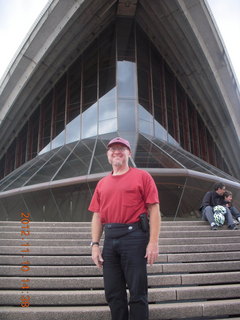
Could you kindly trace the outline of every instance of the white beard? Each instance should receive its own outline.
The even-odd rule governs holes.
[[[113,159],[111,162],[111,164],[117,167],[118,167],[122,166],[123,162],[122,160],[118,159],[119,160]]]

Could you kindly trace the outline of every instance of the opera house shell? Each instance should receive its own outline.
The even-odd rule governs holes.
[[[223,181],[233,193],[236,207],[240,205],[240,172],[239,168],[240,150],[240,98],[238,85],[224,46],[206,1],[199,0],[53,0],[47,6],[35,24],[1,81],[0,94],[0,220],[19,220],[19,212],[30,212],[33,221],[90,221],[91,215],[87,209],[97,181],[111,170],[106,157],[106,145],[112,137],[120,136],[129,140],[132,147],[131,166],[145,169],[153,176],[159,191],[163,219],[200,219],[198,210],[204,193],[212,188],[215,182]]]

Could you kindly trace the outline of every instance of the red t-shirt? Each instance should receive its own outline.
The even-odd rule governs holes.
[[[97,185],[88,210],[94,212],[98,212],[100,215],[102,223],[133,223],[138,221],[141,213],[147,212],[147,204],[159,203],[158,191],[154,181],[150,174],[146,171],[135,168],[130,168],[125,174],[114,176],[110,174],[100,180]]]

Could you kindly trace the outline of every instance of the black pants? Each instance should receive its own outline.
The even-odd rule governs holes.
[[[137,224],[121,225],[117,224],[105,225],[105,238],[103,252],[103,260],[104,258],[103,270],[105,293],[106,299],[111,310],[112,320],[128,320],[129,318],[132,320],[148,320],[148,307],[147,292],[148,288],[147,279],[147,270],[146,260],[144,257],[146,253],[146,247],[148,242],[149,234],[141,230]],[[126,284],[130,292],[129,306],[130,312],[128,312],[128,302],[126,290]]]

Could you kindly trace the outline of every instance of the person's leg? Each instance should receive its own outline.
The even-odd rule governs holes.
[[[203,218],[207,221],[208,221],[211,227],[211,228],[215,228],[216,230],[217,226],[213,216],[213,211],[211,206],[208,206],[204,208],[203,211]]]
[[[240,212],[236,209],[238,208],[232,207],[229,208],[231,213],[234,218],[240,222]]]
[[[233,220],[233,217],[230,210],[228,210],[230,209],[226,207],[226,212],[225,216],[228,226],[228,228],[233,229],[237,229],[237,228]]]
[[[121,265],[120,257],[117,251],[118,242],[120,240],[110,239],[104,241],[103,257],[104,261],[103,266],[103,272],[105,293],[106,301],[108,302],[111,312],[112,320],[128,320],[128,305],[126,289],[126,283],[124,275],[122,270]]]
[[[130,295],[129,305],[130,307],[130,320],[149,320],[148,301],[148,292],[147,273],[147,269],[146,260],[144,257],[146,253],[146,246],[148,242],[148,234],[139,229],[130,234],[121,241],[121,255],[122,267],[124,272]]]

